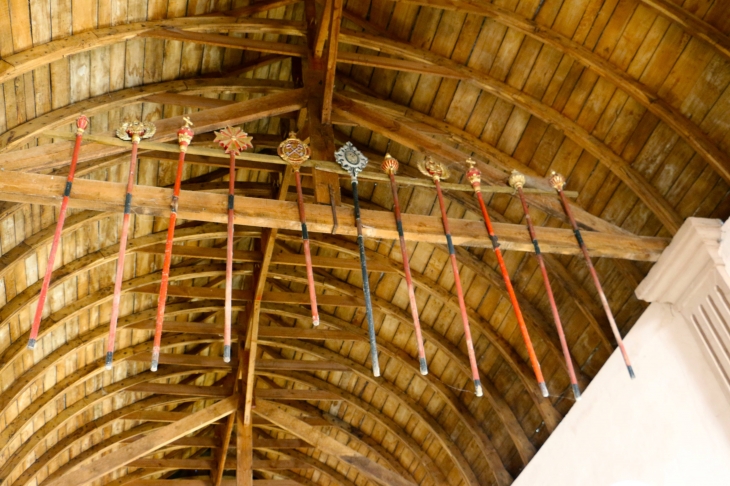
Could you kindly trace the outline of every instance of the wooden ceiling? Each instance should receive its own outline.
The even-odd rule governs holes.
[[[529,367],[527,355],[473,195],[452,186],[446,194],[485,396],[475,397],[435,191],[415,167],[426,154],[447,163],[462,184],[468,155],[478,161],[485,183],[504,187],[511,169],[526,173],[530,187],[545,188],[550,170],[561,172],[577,195],[574,207],[621,331],[626,334],[645,307],[632,292],[686,216],[726,218],[730,215],[730,93],[730,11],[721,0],[377,0],[266,0],[257,2],[218,0],[0,0],[0,385],[0,486],[103,484],[119,486],[320,485],[504,485],[512,482],[570,409],[574,400],[519,200],[507,190],[486,198],[551,394],[542,399]],[[382,378],[372,377],[349,181],[341,177],[337,228],[333,228],[326,183],[338,183],[331,171],[306,169],[304,180],[323,325],[312,330],[291,174],[271,156],[289,129],[310,140],[315,160],[332,161],[334,148],[350,140],[372,160],[360,186]],[[581,387],[586,388],[616,344],[556,196],[529,196]],[[235,338],[243,351],[230,365],[222,362],[226,165],[208,132],[241,123],[261,156],[239,160],[236,215]],[[157,123],[157,135],[141,149],[114,370],[104,371],[104,347],[109,320],[130,146],[112,141],[114,128],[132,117]],[[165,152],[186,114],[194,118],[196,135],[186,163],[160,370],[148,370],[176,153]],[[70,157],[69,129],[80,113],[91,117],[36,350],[25,349],[49,252]],[[399,160],[404,181],[399,192],[430,373],[421,377],[388,184],[377,167],[387,151]]]

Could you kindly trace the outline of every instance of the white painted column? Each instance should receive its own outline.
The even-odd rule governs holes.
[[[637,290],[637,296],[652,303],[624,339],[638,378],[629,380],[620,352],[615,351],[555,431],[515,481],[515,486],[730,486],[730,331],[730,226],[723,227],[720,220],[689,218]]]

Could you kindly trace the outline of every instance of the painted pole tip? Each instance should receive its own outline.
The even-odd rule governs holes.
[[[227,363],[231,361],[231,346],[229,345],[224,345],[223,361]]]
[[[420,373],[424,376],[428,374],[428,370],[426,360],[425,358],[419,357],[420,371]]]
[[[380,377],[381,373],[380,372],[379,364],[377,361],[373,361],[372,366],[373,364],[373,375],[376,377]]]
[[[153,372],[156,372],[158,369],[158,360],[157,360],[153,358],[151,364],[151,368],[149,369]]]
[[[539,382],[539,386],[543,397],[547,397],[549,396],[549,392],[545,382]]]
[[[33,350],[35,347],[36,343],[36,339],[30,338],[27,345],[27,349]]]
[[[631,365],[628,365],[627,367],[630,377],[632,380],[636,378],[635,374]]]
[[[320,322],[319,317],[313,317],[312,323],[314,327],[315,327],[319,326]]]
[[[576,384],[572,384],[572,388],[574,396],[576,401],[580,401],[581,399],[581,394],[579,386]]]
[[[106,355],[105,367],[107,370],[111,370],[112,368],[113,357],[113,353],[112,351],[108,351]]]
[[[483,395],[483,391],[480,380],[479,379],[475,379],[477,380],[474,380],[475,391],[475,395],[478,397],[482,397]]]

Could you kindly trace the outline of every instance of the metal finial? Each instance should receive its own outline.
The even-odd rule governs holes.
[[[289,134],[288,138],[281,142],[277,150],[279,157],[291,165],[294,171],[299,171],[302,164],[310,158],[311,154],[311,148],[301,140],[297,138],[296,133],[292,131]]]
[[[249,148],[253,148],[251,137],[239,127],[227,127],[219,131],[215,132],[216,136],[213,142],[217,142],[222,147],[223,147],[226,153],[237,155],[243,150]]]
[[[358,175],[366,166],[368,162],[368,158],[357,149],[349,140],[348,142],[335,152],[335,159],[340,166],[350,174],[353,180],[356,180]]]
[[[515,170],[513,170],[509,178],[509,185],[515,189],[518,189],[524,187],[525,181],[525,176],[519,172]]]
[[[450,175],[449,171],[444,165],[439,162],[434,161],[431,156],[427,156],[422,160],[417,165],[420,171],[425,175],[433,179],[434,181],[447,179]]]
[[[135,143],[137,143],[142,139],[146,139],[151,137],[156,133],[156,128],[154,124],[150,122],[141,122],[137,120],[133,120],[135,121],[123,123],[116,131],[117,137],[123,140],[131,140]]]
[[[191,121],[189,117],[185,116],[184,118],[183,116],[183,120],[185,124],[184,126],[186,127],[190,127],[194,125],[192,121]]]
[[[565,184],[565,177],[560,174],[552,170],[551,175],[548,181],[551,186],[558,191],[562,190]]]
[[[390,154],[386,154],[383,161],[381,165],[381,169],[388,175],[392,174],[394,175],[397,173],[399,166],[397,159],[393,158]]]
[[[465,162],[470,167],[466,173],[467,178],[470,182],[475,192],[479,192],[481,185],[481,172],[476,166],[476,162],[472,158],[468,158]]]

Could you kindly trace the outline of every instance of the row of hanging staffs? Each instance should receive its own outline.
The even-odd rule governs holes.
[[[130,141],[132,149],[126,191],[106,358],[106,369],[112,367],[128,233],[129,229],[138,146],[141,140],[155,135],[154,123],[134,121],[124,124],[115,132],[120,139]],[[253,148],[252,138],[238,127],[229,127],[216,132],[215,140],[229,156],[229,185],[227,211],[227,246],[224,318],[224,362],[231,360],[231,325],[232,303],[235,158],[244,150]],[[476,397],[483,394],[464,296],[459,275],[456,253],[452,240],[441,183],[451,175],[447,166],[428,156],[417,164],[420,172],[432,180],[435,187],[459,305],[464,334]],[[368,164],[368,158],[348,142],[334,153],[336,162],[350,174],[367,320],[372,370],[375,376],[380,376],[376,339],[358,194],[358,176]],[[185,155],[194,135],[191,119],[184,117],[185,124],[177,133],[180,150],[174,187],[162,269],[153,345],[151,370],[156,371],[158,367],[177,212]],[[475,161],[468,158],[466,176],[473,188],[537,382],[543,396],[548,397],[549,393],[495,233],[481,191],[481,173]],[[294,174],[313,325],[318,326],[320,322],[303,197],[300,168],[312,156],[309,146],[291,133],[278,147],[278,155],[291,166]],[[83,135],[90,121],[83,114],[76,122],[76,139],[71,163],[47,266],[29,338],[28,348],[33,349],[38,338],[43,311],[70,196]],[[428,368],[401,217],[396,176],[400,163],[387,153],[380,167],[389,177],[394,204],[393,211],[398,234],[415,333],[420,372],[426,376]],[[510,176],[509,183],[519,197],[542,276],[575,398],[579,401],[581,393],[544,261],[530,216],[523,190],[525,177],[515,171]],[[635,376],[618,328],[576,221],[563,190],[565,179],[554,171],[548,181],[556,191],[584,258],[631,378]]]

